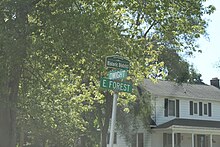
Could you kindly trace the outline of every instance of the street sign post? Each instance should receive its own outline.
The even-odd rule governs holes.
[[[105,78],[101,78],[100,83],[100,87],[107,89],[112,90],[119,92],[126,92],[131,93],[132,91],[132,84],[123,82],[120,82],[112,80]]]
[[[105,62],[105,66],[111,68],[123,69],[128,70],[129,68],[129,66],[130,62],[126,59],[123,58],[119,56],[107,56]]]
[[[100,83],[100,87],[114,91],[113,101],[112,112],[111,124],[110,133],[110,144],[109,142],[110,147],[113,147],[114,133],[114,128],[116,119],[117,101],[118,96],[118,92],[126,92],[131,93],[132,91],[132,84],[130,83],[123,82],[117,81],[115,80],[122,79],[123,79],[127,77],[127,70],[129,70],[130,62],[126,59],[122,57],[115,55],[111,56],[107,56],[105,62],[105,66],[108,68],[119,69],[121,70],[117,70],[111,71],[108,73],[108,78],[101,78]]]
[[[110,71],[108,74],[108,78],[112,80],[121,79],[123,79],[127,77],[127,70],[113,70],[115,71]]]

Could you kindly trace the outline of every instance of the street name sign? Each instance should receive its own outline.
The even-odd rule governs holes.
[[[132,91],[132,84],[130,83],[121,82],[112,80],[105,78],[101,78],[100,83],[100,87],[107,89],[116,91],[121,92],[126,92],[131,93]]]
[[[112,70],[114,71],[110,71],[108,74],[108,78],[112,80],[121,79],[123,79],[127,77],[127,70]]]
[[[126,59],[122,57],[115,55],[111,56],[107,56],[105,60],[105,66],[108,68],[119,69],[121,70],[114,70],[109,72],[108,74],[108,78],[106,78],[102,77],[100,81],[100,87],[114,91],[113,99],[112,112],[111,122],[110,135],[110,141],[109,143],[110,147],[113,147],[114,133],[114,128],[116,120],[117,101],[118,96],[118,92],[125,92],[132,93],[132,84],[118,81],[118,79],[122,79],[126,77],[127,77],[127,70],[129,70],[130,62]]]
[[[129,68],[129,66],[130,62],[126,59],[123,58],[119,56],[107,56],[105,60],[105,65],[106,67],[115,68],[128,70]]]

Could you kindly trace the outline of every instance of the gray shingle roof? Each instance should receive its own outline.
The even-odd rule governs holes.
[[[220,121],[216,121],[204,120],[188,119],[183,119],[177,118],[175,119],[174,119],[170,121],[160,125],[155,128],[159,128],[157,129],[162,128],[167,128],[173,126],[173,125],[178,126],[184,126],[199,127],[215,128],[220,128]]]
[[[213,86],[200,84],[189,84],[185,83],[179,84],[174,82],[158,80],[158,82],[154,83],[150,80],[149,79],[145,79],[143,83],[144,88],[152,94],[157,96],[176,97],[193,98],[211,100],[215,100],[220,101],[220,89]]]

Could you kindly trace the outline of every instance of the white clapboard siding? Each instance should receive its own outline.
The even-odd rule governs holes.
[[[166,98],[175,100],[176,99],[180,100],[179,101],[179,109],[180,107],[179,114],[180,112],[179,118],[190,119],[210,120],[219,121],[220,119],[220,101],[207,100],[184,98],[177,98],[171,97],[173,98],[165,97],[157,97],[154,99],[152,99],[153,108],[152,115],[153,120],[155,121],[157,125],[159,125],[167,122],[171,120],[177,118],[175,117],[169,117],[171,116],[165,117],[164,114],[164,99]],[[163,144],[162,143],[163,138],[162,133],[155,132],[151,130],[152,131],[149,131],[143,127],[143,126],[140,120],[138,123],[139,125],[138,129],[136,133],[144,133],[144,147],[159,147]],[[212,107],[212,116],[204,115],[204,111],[202,116],[199,116],[199,102],[202,102],[204,107],[205,102],[206,104],[211,103]],[[117,144],[114,144],[114,147],[131,147],[131,145],[127,144],[123,135],[118,132],[117,133]],[[198,109],[198,114],[196,114],[190,115],[190,111],[189,102],[192,101],[198,103],[197,105]],[[185,134],[183,138],[187,138],[187,134]],[[185,143],[186,147],[189,144]]]
[[[175,118],[176,117],[171,116],[165,117],[164,114],[164,98],[156,98],[155,100],[156,102],[154,108],[156,113],[155,115],[155,119],[154,119],[156,124],[159,125],[169,121]]]
[[[152,147],[152,136],[151,132],[147,131],[144,133],[144,147]]]
[[[210,120],[219,121],[220,119],[220,103],[219,101],[207,100],[203,100],[184,98],[177,98],[161,97],[157,97],[155,100],[154,112],[153,117],[157,125],[159,125],[169,121],[176,118],[176,117],[171,116],[165,117],[164,114],[164,100],[165,98],[172,99],[178,99],[179,101],[179,105],[180,111],[179,109],[180,114],[179,118],[189,119],[193,119]],[[205,104],[211,103],[212,107],[212,116],[204,115],[204,111],[202,116],[199,116],[199,105],[197,106],[198,108],[198,114],[196,114],[190,115],[190,112],[189,101],[192,101],[197,103],[202,102],[203,106],[203,112],[204,110],[204,104],[207,103]]]
[[[181,102],[180,109],[180,115],[181,113],[180,117],[183,118],[193,119],[210,120],[219,121],[220,119],[220,102],[216,101],[199,100],[193,99],[181,99],[180,102],[181,100],[180,104]],[[202,102],[203,106],[203,112],[202,116],[199,116],[199,111],[198,109],[198,114],[196,114],[190,115],[190,112],[189,101],[192,101],[197,103]],[[211,103],[212,107],[212,114],[211,116],[205,115],[204,114],[204,104],[209,104],[207,103]]]
[[[163,147],[163,134],[162,133],[154,132],[152,134],[152,147]]]
[[[114,144],[113,147],[129,147],[126,143],[124,136],[122,135],[118,132],[117,133],[117,144]],[[109,144],[106,146],[109,147]]]
[[[141,122],[142,121],[137,122],[139,123],[139,127],[137,131],[138,132],[133,132],[136,133],[143,133],[144,137],[144,147],[152,147],[152,143],[151,145],[152,141],[151,142],[152,138],[152,135],[148,130],[144,128]],[[117,133],[117,144],[114,144],[113,147],[131,147],[131,145],[126,143],[124,136],[118,132]],[[109,145],[106,146],[109,147]]]

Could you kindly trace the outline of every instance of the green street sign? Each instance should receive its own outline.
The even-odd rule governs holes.
[[[105,65],[106,67],[115,68],[128,70],[129,68],[129,66],[130,62],[126,59],[123,58],[119,56],[107,56],[105,60]]]
[[[114,71],[110,71],[108,74],[108,78],[112,80],[119,79],[123,79],[127,77],[127,71],[125,70],[112,70]]]
[[[130,83],[120,82],[112,80],[105,78],[101,78],[100,83],[100,87],[107,89],[116,91],[121,92],[126,92],[131,93],[132,91],[132,84]]]

